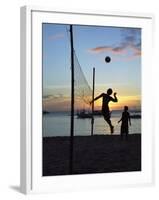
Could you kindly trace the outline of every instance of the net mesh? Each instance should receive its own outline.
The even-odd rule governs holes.
[[[83,72],[79,62],[76,54],[74,50],[74,82],[75,104],[75,110],[80,112],[83,111],[91,113],[91,107],[90,103],[92,99],[92,90],[86,79],[86,78]]]

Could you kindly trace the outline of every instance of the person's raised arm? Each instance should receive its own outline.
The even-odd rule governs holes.
[[[101,94],[95,98],[93,98],[95,99],[91,101],[90,104],[95,101],[102,97],[103,97],[103,93]]]
[[[113,97],[111,97],[111,101],[114,102],[118,102],[117,95],[116,97],[117,93],[115,91],[114,95],[114,99]]]

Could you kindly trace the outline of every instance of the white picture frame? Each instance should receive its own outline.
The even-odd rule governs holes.
[[[72,191],[92,189],[98,189],[110,187],[152,185],[154,182],[154,143],[153,139],[154,135],[152,105],[150,104],[151,98],[149,94],[153,77],[151,75],[151,70],[152,60],[153,20],[154,17],[150,14],[127,13],[98,11],[55,9],[31,6],[25,6],[21,8],[21,150],[21,175],[21,192],[26,194],[31,193],[56,192],[67,191]],[[42,177],[42,138],[41,109],[42,105],[41,96],[42,98],[41,83],[42,79],[41,74],[41,53],[42,49],[41,38],[41,22],[76,24],[102,25],[132,27],[138,27],[142,28],[142,98],[142,111],[143,115],[142,120],[142,171],[138,172],[112,173],[101,174],[81,175],[56,176],[48,177]]]

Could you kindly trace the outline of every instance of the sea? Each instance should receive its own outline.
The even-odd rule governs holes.
[[[43,133],[43,137],[65,136],[70,136],[70,114],[66,112],[58,112],[60,113],[55,113],[43,114],[43,123],[42,121],[43,129],[42,127]],[[86,136],[91,135],[91,119],[89,118],[82,119],[78,118],[75,114],[74,119],[74,135],[77,136]],[[97,135],[109,135],[110,133],[110,129],[108,125],[102,116],[95,116],[94,119],[94,134]],[[112,111],[111,116],[111,120],[114,127],[114,135],[119,135],[120,131],[121,123],[117,123],[121,119],[122,111],[117,110],[119,111]],[[132,118],[131,121],[131,126],[129,126],[129,134],[141,134],[141,118]],[[141,111],[134,111],[129,113],[131,115],[137,114],[141,115]]]

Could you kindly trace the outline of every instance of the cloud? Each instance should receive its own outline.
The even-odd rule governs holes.
[[[53,100],[59,100],[66,97],[63,96],[65,95],[58,93],[60,94],[52,95],[44,95],[43,98],[44,101]]]
[[[51,41],[59,39],[64,38],[64,34],[60,33],[52,35],[49,36],[49,40],[51,40]]]
[[[110,46],[98,46],[100,47],[96,47],[88,50],[93,53],[111,52],[115,54],[119,54],[124,52],[125,50],[125,48],[121,46],[112,47]]]
[[[43,96],[43,99],[48,99],[52,97],[52,95],[47,95]]]
[[[122,28],[121,31],[121,41],[116,45],[109,45],[99,46],[89,49],[90,54],[91,53],[95,53],[97,54],[105,52],[109,52],[113,54],[117,54],[124,55],[128,56],[127,53],[129,52],[129,57],[136,57],[141,56],[141,33],[140,29],[136,29]]]
[[[52,96],[51,98],[46,100],[47,99],[43,99],[43,110],[45,110],[53,112],[66,111],[70,111],[70,97],[63,96],[65,97],[61,98],[60,97],[60,93],[59,96],[57,95],[58,96],[54,95],[50,95]]]
[[[133,55],[136,56],[141,56],[141,48],[139,46],[139,49],[137,45],[131,45],[130,47],[133,51]]]

